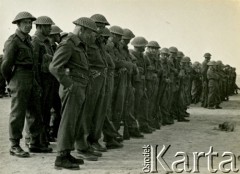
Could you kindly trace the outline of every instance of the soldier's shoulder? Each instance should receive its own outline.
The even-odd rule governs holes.
[[[18,38],[17,34],[13,34],[9,36],[6,42],[17,42],[19,40],[19,36]]]
[[[63,40],[58,44],[57,49],[61,48],[62,47],[75,47],[74,42],[70,39],[67,38]]]
[[[6,49],[11,48],[8,46],[13,45],[17,45],[17,43],[18,43],[20,39],[19,38],[16,34],[11,34],[13,35],[10,35],[8,39],[5,41],[4,45],[4,49]]]

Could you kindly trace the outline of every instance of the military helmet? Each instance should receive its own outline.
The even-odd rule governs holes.
[[[111,33],[109,29],[105,27],[102,32],[101,35],[103,36],[110,37],[111,35]]]
[[[160,47],[158,43],[159,42],[153,41],[149,41],[147,45],[145,46],[149,47],[158,48],[159,50]]]
[[[184,57],[184,55],[182,51],[178,51],[177,53],[177,57]]]
[[[106,25],[110,25],[106,18],[102,15],[100,14],[95,14],[90,17],[93,21],[97,23],[101,23]]]
[[[18,23],[16,22],[23,19],[32,19],[30,20],[34,21],[37,19],[33,16],[31,16],[33,15],[28,12],[24,12],[26,11],[22,12],[21,12],[17,14],[17,15],[12,22],[14,24]]]
[[[82,26],[92,30],[92,31],[97,32],[98,32],[97,29],[97,27],[95,23],[92,19],[86,17],[82,17],[72,22],[76,25],[81,26]]]
[[[69,34],[66,32],[61,32],[60,34],[61,38],[67,36]]]
[[[138,36],[140,37],[135,37],[131,42],[131,44],[135,47],[145,47],[148,43],[148,41],[143,37],[142,37]]]
[[[223,65],[222,61],[218,60],[217,62],[216,60],[216,65]]]
[[[132,31],[126,28],[127,29],[123,29],[123,37],[121,38],[126,39],[131,39],[135,37],[135,36]]]
[[[117,26],[111,26],[109,29],[111,33],[123,36],[124,35],[123,30],[121,27]]]
[[[192,65],[192,67],[196,67],[200,65],[201,64],[197,61],[195,61]]]
[[[213,66],[217,64],[216,63],[215,61],[211,61],[210,62],[209,61],[207,65],[209,66]]]
[[[169,49],[167,48],[163,48],[160,50],[160,54],[161,53],[169,54]]]
[[[207,56],[207,58],[211,57],[211,54],[209,53],[205,53],[204,55],[205,59]]]
[[[187,57],[183,57],[181,60],[181,62],[186,63],[190,62],[189,59],[191,58]]]
[[[189,61],[187,62],[191,62],[191,61],[190,57],[186,56],[185,58]]]
[[[34,20],[34,24],[39,25],[54,25],[55,24],[50,17],[46,16],[41,16],[37,18],[35,22]]]
[[[63,31],[58,27],[59,26],[53,25],[52,24],[51,29],[50,35],[59,34]]]
[[[177,53],[178,51],[179,50],[175,47],[170,47],[169,50],[170,53]]]

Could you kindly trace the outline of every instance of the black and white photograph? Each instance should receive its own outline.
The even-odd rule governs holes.
[[[157,173],[163,174],[178,173],[188,174],[193,173],[207,174],[240,173],[240,13],[240,0],[68,0],[0,0],[0,19],[1,23],[0,42],[0,174],[134,174]]]

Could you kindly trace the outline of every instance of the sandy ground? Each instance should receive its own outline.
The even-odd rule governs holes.
[[[154,145],[158,144],[161,150],[162,145],[171,145],[171,147],[164,157],[168,163],[181,159],[173,156],[179,151],[185,152],[189,155],[190,163],[190,167],[192,164],[192,152],[208,152],[210,146],[213,146],[214,151],[219,152],[220,157],[214,159],[213,167],[218,169],[218,165],[222,160],[230,158],[222,158],[221,156],[224,151],[228,151],[233,152],[236,156],[240,155],[240,102],[240,95],[230,96],[230,101],[222,103],[223,109],[221,110],[212,110],[204,109],[197,105],[191,106],[188,110],[191,114],[189,123],[183,123],[175,122],[175,124],[170,126],[165,126],[151,134],[145,135],[145,139],[132,139],[124,142],[124,148],[117,150],[110,150],[102,155],[99,161],[95,162],[86,161],[85,164],[80,166],[81,171],[55,170],[53,166],[56,154],[56,144],[52,144],[54,152],[50,154],[31,154],[31,158],[23,159],[17,158],[9,155],[8,126],[8,120],[10,108],[10,99],[8,98],[0,99],[0,174],[60,174],[71,173],[94,174],[118,174],[122,173],[129,174],[137,174],[142,173],[143,155],[143,145],[149,144]],[[212,129],[224,121],[232,121],[236,122],[236,128],[234,132],[225,132],[214,130]],[[200,173],[206,174],[209,173],[207,169],[207,158],[202,158],[200,161]],[[162,168],[158,165],[158,173],[165,173]],[[240,161],[237,159],[237,167],[240,168]]]

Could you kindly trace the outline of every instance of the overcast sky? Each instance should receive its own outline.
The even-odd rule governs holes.
[[[238,75],[240,72],[240,0],[67,0],[0,0],[0,19],[1,23],[0,36],[0,49],[2,54],[3,45],[7,38],[14,33],[16,26],[11,23],[19,11],[27,11],[31,13],[36,17],[44,15],[51,17],[54,22],[63,30],[68,32],[73,30],[74,25],[71,22],[80,17],[89,17],[94,14],[99,13],[104,15],[111,25],[118,25],[124,28],[128,28],[132,30],[136,36],[144,36],[148,41],[157,40],[161,47],[166,47],[175,46],[194,61],[203,61],[203,53],[210,52],[213,60],[222,60],[224,64],[229,64],[237,68]],[[35,30],[35,26],[33,26],[32,35]]]

